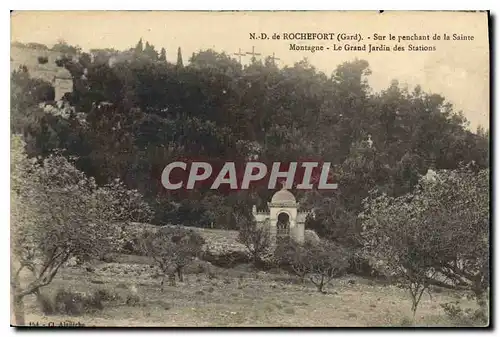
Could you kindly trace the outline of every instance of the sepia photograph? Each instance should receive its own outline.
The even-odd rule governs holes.
[[[478,328],[491,328],[490,87],[490,12],[484,11],[56,11],[11,11],[10,25],[10,326],[30,328],[144,327],[185,327]]]

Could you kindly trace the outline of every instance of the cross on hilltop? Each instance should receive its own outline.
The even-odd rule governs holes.
[[[269,57],[272,63],[275,64],[277,63],[274,61],[279,60],[280,60],[279,58],[275,57],[275,53],[273,52],[272,56]]]
[[[241,65],[241,58],[242,56],[246,56],[246,53],[242,53],[241,48],[239,48],[238,53],[235,53],[233,54],[239,57],[239,62]]]
[[[258,56],[262,55],[260,53],[256,53],[255,51],[255,47],[253,45],[252,48],[252,52],[246,52],[247,55],[252,55],[252,61],[255,61],[256,59],[255,55],[256,56]]]

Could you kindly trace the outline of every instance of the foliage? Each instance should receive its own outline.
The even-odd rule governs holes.
[[[181,49],[179,46],[177,56],[177,66],[179,67],[183,67],[183,63]]]
[[[379,267],[401,281],[410,292],[413,300],[412,310],[415,312],[423,292],[432,284],[443,285],[460,289],[471,290],[480,301],[489,285],[489,170],[480,170],[476,165],[472,164],[456,170],[432,171],[420,179],[420,183],[412,192],[399,197],[390,197],[384,194],[367,199],[365,205],[365,213],[361,215],[364,220],[363,227],[363,235],[366,252],[376,261]]]
[[[152,257],[158,267],[164,276],[169,276],[173,286],[175,280],[175,273],[177,273],[179,280],[183,282],[183,269],[197,257],[199,257],[202,251],[202,247],[205,242],[203,238],[195,231],[177,227],[162,227],[156,231],[148,231],[143,233],[138,242],[139,248],[145,255]]]
[[[237,241],[241,243],[245,246],[249,253],[251,257],[254,264],[257,264],[261,262],[263,257],[269,250],[271,242],[270,241],[270,235],[268,227],[257,225],[254,220],[253,222],[244,217],[240,216],[236,214],[235,216],[239,219],[237,221],[240,225]]]
[[[37,59],[39,64],[44,64],[48,63],[48,57],[44,56],[39,56]]]
[[[311,245],[307,250],[307,261],[309,265],[310,279],[316,286],[319,292],[323,292],[323,288],[329,284],[331,280],[344,274],[349,265],[349,260],[350,254],[346,249],[332,242],[324,241],[317,245]]]
[[[167,61],[166,56],[166,52],[165,48],[162,47],[160,52],[159,61],[167,62],[165,61]]]
[[[349,266],[350,252],[340,245],[324,240],[316,244],[308,243],[301,244],[292,240],[288,240],[281,243],[276,247],[274,255],[279,266],[287,268],[304,281],[307,275],[319,292],[323,292],[324,287],[328,285],[334,278],[342,276],[346,271]]]
[[[56,293],[53,300],[53,310],[50,314],[55,314],[77,316],[102,310],[104,308],[103,303],[102,292],[98,291],[88,292],[75,292],[70,290],[59,288]]]
[[[151,211],[136,192],[126,190],[123,184],[116,182],[99,188],[94,179],[86,177],[81,171],[77,170],[69,160],[57,153],[50,155],[39,162],[36,158],[28,159],[24,150],[24,143],[20,136],[14,135],[11,140],[11,283],[16,301],[21,301],[24,296],[38,292],[40,288],[50,284],[60,267],[72,257],[85,261],[114,250],[121,245],[122,223],[139,219],[146,220],[150,217]],[[33,275],[31,281],[25,285],[20,284],[19,274],[25,269]]]
[[[476,309],[470,308],[462,309],[459,304],[459,300],[454,303],[447,303],[441,304],[441,306],[445,312],[448,317],[457,324],[461,326],[481,326],[483,327],[487,325],[489,321],[489,315],[487,311],[487,306],[481,306]]]
[[[59,53],[64,54],[70,54],[74,55],[81,51],[81,48],[77,46],[73,46],[68,44],[67,42],[63,40],[59,40],[56,44],[55,43],[51,49],[53,51],[61,52]]]
[[[34,78],[31,77],[26,66],[20,66],[18,69],[13,71],[11,75],[11,110],[22,112],[30,107],[37,105],[42,102],[54,100],[55,92],[54,88],[52,84],[43,80]]]
[[[278,266],[289,270],[298,277],[304,282],[307,275],[310,271],[310,265],[308,259],[308,249],[313,245],[310,243],[300,244],[295,241],[290,239],[291,240],[284,240],[278,243],[276,247],[273,255]]]
[[[336,191],[294,191],[298,199],[307,200],[306,207],[315,209],[317,216],[309,219],[306,225],[323,237],[348,245],[359,246],[361,225],[357,215],[362,209],[362,202],[372,188],[379,188],[392,197],[408,193],[417,184],[419,175],[425,173],[430,166],[440,169],[456,169],[461,161],[468,162],[474,160],[480,168],[488,167],[488,134],[484,132],[472,133],[466,129],[466,120],[441,96],[425,93],[418,87],[413,91],[402,89],[396,81],[382,92],[372,93],[367,81],[371,71],[367,61],[357,60],[339,65],[330,77],[320,72],[305,60],[279,69],[273,62],[255,61],[244,67],[228,54],[205,50],[195,53],[182,68],[166,61],[166,52],[158,54],[153,45],[141,39],[135,48],[127,52],[111,66],[106,62],[87,63],[82,56],[79,61],[68,58],[58,61],[72,74],[74,91],[67,97],[76,110],[85,113],[85,122],[52,120],[49,127],[31,127],[29,143],[30,155],[46,155],[54,148],[67,148],[68,154],[78,156],[77,167],[103,184],[119,176],[129,188],[137,188],[159,211],[154,223],[161,224],[173,223],[190,226],[238,229],[231,212],[237,203],[236,212],[244,216],[253,203],[263,207],[274,191],[257,186],[239,195],[205,189],[190,192],[165,190],[160,183],[161,172],[167,162],[194,158],[227,161],[244,162],[252,158],[268,164],[275,161],[295,161],[305,158],[331,162],[340,188]]]

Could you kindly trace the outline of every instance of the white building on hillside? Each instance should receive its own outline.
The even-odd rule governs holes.
[[[269,230],[272,242],[275,242],[281,238],[289,237],[300,243],[304,242],[305,221],[306,217],[309,212],[302,212],[298,211],[299,205],[294,196],[291,192],[284,188],[274,194],[270,202],[267,203],[269,209],[265,211],[258,211],[255,205],[253,207],[252,212],[255,219],[259,226],[265,226]]]

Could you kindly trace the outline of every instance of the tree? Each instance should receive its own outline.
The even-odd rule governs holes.
[[[150,59],[154,61],[158,60],[158,54],[156,51],[154,46],[148,42],[146,42],[143,52],[143,54],[147,56]]]
[[[431,284],[472,291],[480,305],[484,305],[484,296],[489,286],[489,171],[481,169],[472,163],[455,170],[429,171],[427,175],[421,178],[416,188],[411,192],[399,197],[390,197],[385,194],[374,194],[366,200],[363,214],[363,237],[366,253],[374,259],[379,269],[396,278],[408,289],[412,297],[412,309],[414,316],[423,293]]]
[[[276,248],[273,255],[276,261],[278,266],[289,270],[301,279],[303,284],[306,276],[310,273],[310,264],[308,260],[308,250],[310,247],[310,243],[301,244],[292,240],[284,240],[279,243]]]
[[[157,266],[163,274],[162,286],[164,285],[165,277],[169,276],[170,284],[175,287],[175,273],[181,282],[183,281],[183,268],[193,261],[201,253],[203,244],[206,242],[199,234],[192,230],[188,230],[180,227],[162,227],[155,231],[150,231],[144,232],[142,236],[138,239],[139,250],[153,259]]]
[[[25,66],[20,66],[18,70],[14,70],[11,75],[11,89],[10,93],[11,113],[11,131],[18,133],[24,133],[38,125],[40,117],[45,113],[37,106],[44,102],[53,101],[55,96],[55,90],[51,83],[40,79],[32,78]]]
[[[59,52],[66,55],[74,55],[78,53],[81,49],[80,47],[76,46],[69,45],[65,40],[61,39],[57,41],[57,43],[53,45],[52,50],[55,51]]]
[[[34,49],[44,50],[48,50],[49,48],[45,45],[40,43],[36,43],[32,42],[33,43],[28,43],[27,42],[26,47]]]
[[[239,227],[239,231],[237,241],[241,243],[245,246],[249,253],[255,265],[262,261],[263,256],[267,253],[269,249],[271,244],[269,230],[264,226],[257,225],[254,221],[249,221],[246,217],[239,214],[235,214],[236,221]]]
[[[20,136],[14,135],[11,140],[11,293],[16,325],[24,325],[23,297],[32,294],[38,295],[41,288],[49,285],[65,262],[74,257],[82,262],[102,255],[121,246],[122,225],[128,221],[147,220],[152,216],[149,207],[135,191],[126,190],[123,185],[116,181],[106,186],[98,187],[93,178],[88,178],[74,167],[72,163],[58,153],[47,157],[40,163],[35,159],[28,159],[24,151],[24,143]],[[23,279],[25,270],[31,275],[26,285]]]
[[[44,64],[48,63],[48,57],[44,56],[39,56],[37,59],[39,64]]]
[[[31,77],[26,66],[20,66],[18,70],[14,70],[11,74],[11,109],[23,110],[29,107],[35,106],[42,102],[50,101],[54,100],[55,90],[51,83],[40,79]]]
[[[183,67],[183,63],[181,49],[182,48],[178,47],[177,60],[177,66],[179,67]]]
[[[159,58],[159,62],[160,61],[166,62],[167,61],[166,56],[166,52],[165,48],[162,47],[161,50]]]
[[[314,285],[316,285],[318,292],[323,292],[324,287],[328,285],[333,279],[344,274],[349,265],[350,254],[345,248],[340,246],[337,244],[325,240],[316,245],[308,245],[306,251],[306,260],[309,265],[308,269],[310,274],[309,278]]]
[[[138,55],[142,54],[143,50],[143,42],[141,37],[140,39],[136,45],[135,50],[136,55]]]
[[[393,197],[409,192],[417,184],[419,174],[425,173],[428,167],[455,169],[461,161],[468,162],[474,159],[480,168],[488,165],[489,142],[485,133],[474,134],[464,129],[463,119],[442,97],[423,93],[421,89],[405,90],[396,81],[381,93],[373,93],[366,81],[371,69],[366,61],[358,60],[340,65],[331,77],[324,74],[305,61],[280,69],[270,63],[256,62],[244,68],[230,55],[210,50],[194,53],[189,63],[181,68],[166,62],[153,62],[144,54],[141,40],[139,57],[131,58],[127,51],[117,59],[126,58],[127,62],[118,61],[111,67],[96,61],[88,67],[80,60],[61,61],[73,78],[73,92],[68,97],[75,110],[83,112],[90,128],[73,122],[73,130],[51,124],[33,137],[33,144],[45,144],[44,154],[53,146],[46,139],[62,139],[70,153],[79,157],[80,168],[100,182],[119,176],[132,188],[138,188],[150,200],[163,199],[158,208],[163,210],[156,223],[169,223],[175,217],[184,225],[213,226],[237,229],[231,210],[233,201],[224,191],[200,190],[188,203],[180,191],[166,191],[159,182],[165,163],[180,158],[195,158],[206,157],[223,161],[245,162],[253,157],[267,164],[276,161],[289,162],[304,158],[321,158],[332,163],[339,189],[333,192],[311,193],[311,203],[316,210],[317,218],[308,222],[323,237],[347,245],[359,245],[360,221],[357,216],[362,209],[362,201],[371,189],[378,188]],[[251,191],[241,191],[262,203],[269,199],[271,192],[265,188],[253,187]],[[172,203],[180,205],[179,211],[166,211],[163,205]],[[238,211],[251,208],[250,197]],[[106,109],[99,107],[104,101],[112,104]],[[365,147],[370,136],[374,146]],[[299,190],[297,197],[307,194]],[[80,79],[86,68],[85,80]]]

